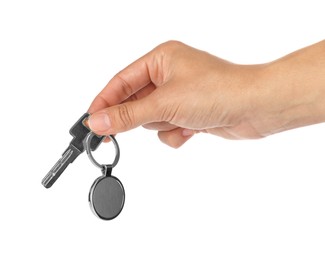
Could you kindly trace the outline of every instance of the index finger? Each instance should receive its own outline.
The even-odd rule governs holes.
[[[155,75],[152,71],[159,70],[157,63],[157,59],[152,51],[150,52],[134,62],[121,71],[112,78],[105,87],[96,97],[93,101],[88,111],[89,113],[93,113],[100,110],[110,106],[116,105],[121,103],[135,93],[148,85],[152,82],[156,82]]]

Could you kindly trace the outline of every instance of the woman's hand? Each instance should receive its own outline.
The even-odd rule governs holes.
[[[89,120],[90,128],[99,135],[115,134],[132,129],[141,125],[148,129],[157,130],[160,140],[173,147],[179,147],[197,132],[209,133],[231,139],[259,138],[267,135],[303,125],[321,122],[325,121],[325,41],[304,49],[271,63],[258,65],[237,65],[221,59],[202,51],[193,48],[179,42],[172,41],[160,45],[147,54],[130,65],[113,77],[107,85],[98,95],[90,106],[89,111],[92,115]]]

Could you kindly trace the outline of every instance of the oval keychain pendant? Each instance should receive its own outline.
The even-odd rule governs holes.
[[[107,168],[106,173],[102,176],[96,179],[91,188],[89,194],[89,200],[90,206],[94,214],[100,218],[104,220],[110,220],[118,216],[122,210],[124,205],[125,197],[125,193],[124,188],[121,182],[115,177],[110,175],[110,170],[113,168]]]
[[[89,201],[91,209],[95,215],[101,219],[106,220],[111,220],[118,216],[122,210],[124,205],[125,199],[125,191],[121,181],[117,178],[111,175],[112,170],[117,164],[119,159],[120,153],[119,147],[117,142],[114,136],[108,136],[111,140],[115,147],[116,155],[114,160],[112,164],[99,164],[93,157],[91,152],[90,145],[92,138],[96,135],[92,132],[90,132],[85,139],[84,143],[85,149],[90,160],[93,164],[101,169],[103,175],[97,178],[92,185],[90,189],[89,196]]]

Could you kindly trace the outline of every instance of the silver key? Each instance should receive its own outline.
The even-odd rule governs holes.
[[[43,178],[42,183],[45,188],[50,188],[54,183],[60,176],[70,163],[72,163],[80,154],[84,152],[83,140],[85,139],[87,135],[90,131],[90,129],[84,125],[84,121],[88,118],[89,114],[85,113],[72,127],[69,131],[73,138],[68,147],[64,152],[62,156],[45,177]],[[91,141],[90,147],[92,151],[96,150],[96,149],[100,144],[105,137],[94,136]]]

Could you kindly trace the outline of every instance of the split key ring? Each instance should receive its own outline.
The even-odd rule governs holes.
[[[115,158],[112,164],[101,164],[96,161],[93,156],[91,150],[91,142],[93,138],[93,137],[97,136],[95,133],[91,132],[89,132],[84,140],[84,147],[89,158],[92,163],[97,167],[103,170],[106,168],[114,168],[117,164],[119,160],[120,156],[120,151],[119,146],[114,136],[112,135],[107,136],[111,139],[111,140],[114,145],[115,149],[115,154],[116,152]]]

